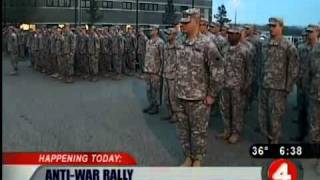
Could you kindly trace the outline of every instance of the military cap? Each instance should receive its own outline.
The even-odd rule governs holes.
[[[319,26],[314,24],[309,24],[306,29],[307,32],[311,32],[319,30]]]
[[[154,29],[159,29],[159,25],[155,24],[149,26],[151,27],[149,28]]]
[[[253,26],[248,24],[247,24],[243,26],[245,29],[249,29],[253,28]]]
[[[216,22],[211,22],[210,24],[209,22],[209,27],[219,27],[220,25]]]
[[[204,22],[208,24],[208,22],[209,22],[207,18],[201,17],[201,22]]]
[[[242,29],[243,28],[237,27],[230,27],[227,32],[230,33],[241,33]]]
[[[269,21],[268,25],[276,25],[274,24],[279,23],[282,27],[284,23],[283,18],[279,17],[270,17],[268,21]]]
[[[168,28],[167,32],[169,33],[167,34],[176,34],[177,32],[178,31],[174,28]]]
[[[180,21],[182,23],[189,23],[191,20],[190,16],[196,15],[200,16],[200,9],[196,8],[190,8],[192,9],[188,9],[184,11],[183,12],[183,16]]]
[[[230,27],[231,26],[227,24],[223,24],[222,29],[224,30],[228,30]]]

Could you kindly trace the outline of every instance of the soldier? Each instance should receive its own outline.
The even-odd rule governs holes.
[[[112,36],[110,32],[109,33],[109,28],[106,28],[105,31],[105,38],[106,54],[105,58],[106,64],[106,69],[107,73],[106,76],[109,77],[112,72],[112,49],[111,51],[112,47]]]
[[[32,38],[31,45],[32,56],[31,63],[34,69],[37,70],[38,70],[39,56],[40,50],[39,52],[40,48],[39,50],[40,42],[40,31],[41,30],[37,29]]]
[[[57,58],[57,75],[53,75],[52,77],[57,78],[60,80],[64,79],[63,78],[64,69],[65,61],[64,63],[65,59],[64,50],[65,38],[64,36],[61,28],[58,28],[57,34],[56,35],[56,39],[55,50]]]
[[[200,9],[188,9],[183,13],[184,17],[180,20],[183,25],[183,30],[187,35],[186,41],[184,42],[182,47],[178,49],[176,79],[176,85],[175,89],[177,94],[177,111],[176,115],[177,119],[177,128],[179,137],[185,156],[185,160],[182,166],[200,166],[206,152],[208,119],[212,104],[217,100],[216,98],[221,88],[223,77],[223,61],[222,57],[214,43],[209,41],[205,36],[201,34],[199,29],[200,23]]]
[[[253,64],[253,75],[252,90],[251,96],[249,98],[249,103],[251,104],[253,100],[257,97],[258,91],[258,86],[259,88],[258,81],[259,83],[258,77],[260,77],[260,73],[261,59],[261,41],[259,36],[255,34],[254,33],[254,28],[250,25],[245,25],[245,36],[248,41],[254,46],[253,55],[254,53],[253,61],[252,66]]]
[[[63,53],[64,55],[63,72],[62,76],[65,83],[71,83],[73,82],[73,78],[72,77],[74,73],[74,57],[76,45],[76,37],[72,31],[71,31],[69,26],[67,23],[64,28],[63,37],[64,35]]]
[[[228,40],[230,45],[228,49],[225,57],[224,66],[224,86],[222,91],[221,102],[221,107],[222,115],[224,122],[224,129],[223,138],[232,144],[239,142],[241,132],[242,132],[244,121],[244,116],[246,101],[246,95],[251,81],[252,71],[250,70],[251,64],[251,59],[250,59],[248,46],[241,42],[241,28],[230,28],[228,31]]]
[[[42,72],[44,73],[48,73],[49,69],[48,71],[49,61],[49,54],[50,46],[49,35],[50,37],[49,32],[50,34],[49,29],[47,29],[47,28],[43,30],[43,38],[42,42],[43,46],[43,49],[41,53],[42,55],[41,54],[42,60],[42,66],[41,64]]]
[[[27,34],[26,41],[27,55],[28,58],[31,58],[31,47],[33,34],[33,30],[32,32],[31,28]]]
[[[144,61],[146,50],[146,43],[148,40],[147,36],[144,33],[142,28],[141,27],[138,34],[137,47],[138,59],[139,69],[140,73],[143,73],[144,65]]]
[[[269,141],[269,143],[278,144],[280,140],[282,128],[282,122],[286,108],[287,98],[288,94],[290,93],[295,82],[298,74],[299,65],[297,57],[297,48],[283,37],[283,22],[282,18],[272,17],[269,20],[269,24],[271,39],[263,43],[262,48],[262,72],[260,92],[258,113],[261,130],[265,135]]]
[[[311,136],[311,143],[320,144],[320,44],[318,39],[319,37],[319,26],[315,25],[308,25],[307,31],[308,35],[309,45],[311,48],[309,55],[310,66],[309,67],[309,79],[310,85],[308,94],[309,98],[309,110],[311,126],[310,132]],[[316,172],[320,174],[320,160],[318,159],[317,158]]]
[[[56,27],[53,27],[50,32],[49,35],[48,39],[49,47],[49,53],[48,64],[48,68],[47,66],[48,74],[52,77],[56,72],[57,74],[57,67],[56,46],[56,34],[57,32]],[[58,74],[54,75],[57,76],[57,75]]]
[[[160,100],[161,82],[160,83],[163,63],[164,44],[163,40],[159,37],[159,26],[157,25],[153,25],[151,35],[152,35],[151,39],[147,41],[146,48],[145,62],[144,69],[145,75],[145,79],[147,86],[147,96],[149,104],[149,106],[143,110],[144,113],[148,113],[152,115],[155,114],[159,113]]]
[[[18,70],[18,58],[19,48],[18,37],[16,31],[16,29],[10,25],[8,33],[8,40],[7,38],[8,44],[8,51],[11,57],[11,70],[10,75],[16,75]]]
[[[215,35],[208,31],[208,19],[204,18],[201,18],[200,27],[200,32],[209,38],[209,40],[214,42],[215,36]]]
[[[220,34],[220,28],[218,23],[213,22],[209,24],[209,31],[214,35],[215,35],[214,41],[218,49],[223,56],[225,55],[228,48],[228,43],[227,39]]]
[[[121,35],[118,29],[119,28],[117,28],[113,30],[112,39],[112,62],[115,73],[115,76],[111,79],[115,80],[119,80],[121,79],[122,65],[122,58],[121,58],[123,54],[120,54],[123,52],[124,46]]]
[[[25,50],[26,40],[26,36],[24,30],[18,30],[17,36],[18,35],[19,51],[19,56],[20,58],[24,58],[25,56]]]
[[[310,64],[309,60],[309,56],[312,49],[309,39],[305,39],[303,43],[298,46],[299,60],[300,67],[298,79],[296,85],[297,83],[297,94],[298,116],[298,124],[299,134],[297,138],[294,140],[303,141],[307,134],[308,134],[308,130],[309,128],[307,119],[308,115],[307,110],[308,112],[308,93],[310,84],[309,79],[309,73],[308,69]],[[307,32],[305,31],[304,30],[305,36],[307,36]]]
[[[89,71],[90,81],[94,81],[94,82],[98,80],[99,66],[99,60],[100,46],[100,42],[99,38],[97,34],[93,28],[92,27],[89,34],[88,45],[89,64]]]
[[[169,28],[168,31],[169,32],[168,39],[168,43],[166,43],[164,51],[164,61],[163,74],[165,85],[165,91],[164,89],[165,94],[165,98],[167,106],[169,112],[169,116],[162,119],[165,120],[169,120],[170,123],[174,123],[176,122],[176,118],[175,114],[176,110],[176,102],[175,81],[175,76],[177,60],[177,49],[180,44],[178,43],[176,39],[177,35],[178,32],[173,28]]]
[[[127,38],[126,36],[127,42],[126,41],[127,47],[127,62],[129,73],[128,71],[129,75],[131,75],[136,72],[136,56],[137,40],[135,35],[132,31],[132,27],[130,26],[128,29]]]
[[[108,44],[107,38],[103,29],[99,29],[99,35],[100,45],[101,49],[100,47],[99,65],[99,73],[100,71],[101,75],[105,75],[107,70],[107,54],[108,50],[107,47],[108,49],[107,42]]]
[[[78,40],[79,39],[78,43],[79,49],[79,65],[80,77],[83,79],[87,79],[89,76],[89,64],[88,43],[89,37],[86,31],[86,27],[82,25],[81,30]]]

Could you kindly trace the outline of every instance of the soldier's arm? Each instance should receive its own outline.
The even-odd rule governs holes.
[[[208,80],[209,80],[208,84],[209,86],[207,94],[208,96],[217,97],[217,96],[223,85],[223,77],[224,73],[223,62],[223,57],[220,53],[216,46],[215,46],[213,42],[209,42],[204,51],[205,61],[207,65],[208,69],[208,73],[209,77]]]
[[[299,69],[298,53],[296,48],[291,44],[290,43],[287,53],[288,63],[288,75],[287,90],[291,91],[293,85],[296,81],[298,77],[299,71],[300,67]]]

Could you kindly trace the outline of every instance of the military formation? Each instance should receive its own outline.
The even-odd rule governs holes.
[[[30,57],[30,66],[35,70],[62,81],[68,83],[74,82],[74,77],[79,77],[93,81],[97,81],[99,77],[103,76],[110,77],[115,80],[121,79],[123,75],[139,75],[137,72],[143,73],[143,68],[147,37],[142,29],[137,33],[133,32],[132,27],[128,27],[127,31],[122,30],[119,26],[98,28],[92,28],[88,29],[85,25],[78,28],[71,28],[67,23],[63,28],[57,27],[41,27],[34,31],[27,32],[11,26],[3,31],[4,43],[4,52],[8,51],[11,55],[12,63],[10,75],[18,75],[18,64],[19,58],[23,58]]]
[[[239,143],[245,122],[245,116],[254,101],[258,101],[258,122],[261,132],[269,143],[274,144],[280,143],[283,130],[282,126],[287,106],[287,97],[296,85],[299,117],[298,121],[300,130],[296,140],[304,143],[308,134],[312,143],[320,143],[320,59],[319,26],[310,24],[303,33],[304,41],[297,47],[283,37],[284,23],[283,18],[275,17],[269,18],[268,23],[270,38],[260,39],[260,32],[250,25],[238,26],[221,25],[201,17],[199,9],[192,8],[183,12],[183,16],[180,21],[164,31],[167,35],[166,39],[162,37],[159,25],[152,25],[150,39],[146,36],[142,30],[136,33],[130,28],[125,32],[116,27],[92,29],[88,31],[83,27],[72,32],[68,26],[62,29],[58,28],[44,29],[37,30],[25,39],[27,50],[20,53],[21,45],[19,32],[14,28],[9,28],[7,39],[7,48],[11,56],[11,74],[16,74],[18,70],[17,59],[26,52],[32,56],[31,65],[36,70],[67,82],[73,82],[72,77],[76,75],[96,82],[100,74],[107,76],[111,75],[113,79],[121,79],[123,74],[131,75],[138,72],[143,74],[146,85],[146,93],[149,105],[142,112],[152,115],[158,114],[161,105],[165,104],[169,112],[168,116],[162,119],[176,124],[177,134],[185,156],[182,166],[200,166],[206,154],[209,117],[216,109],[220,112],[224,125],[223,132],[217,136],[230,144]]]

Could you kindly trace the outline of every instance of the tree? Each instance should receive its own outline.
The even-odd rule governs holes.
[[[230,22],[232,21],[227,17],[227,12],[225,7],[222,3],[222,5],[218,7],[218,13],[214,15],[214,18],[218,20],[216,21],[220,24],[220,28],[225,24],[229,23]]]
[[[95,25],[93,24],[103,18],[103,16],[99,11],[99,7],[98,9],[96,0],[90,0],[90,7],[88,11],[90,17],[89,20],[90,26]]]

